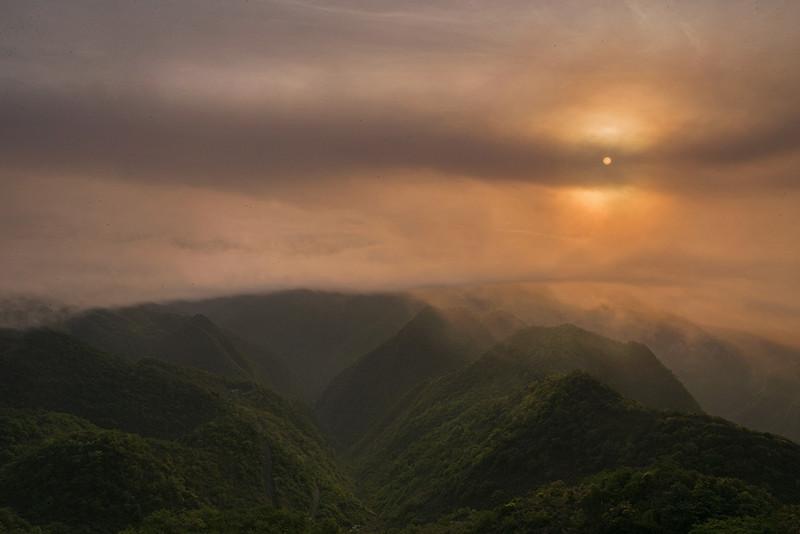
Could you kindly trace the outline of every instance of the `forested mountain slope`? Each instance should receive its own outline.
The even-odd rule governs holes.
[[[694,412],[700,411],[700,407],[684,387],[647,347],[638,343],[622,343],[568,324],[555,327],[529,327],[521,330],[489,351],[487,357],[509,362],[524,369],[542,375],[581,370],[606,383],[626,396],[652,408],[671,409]]]
[[[249,342],[269,349],[281,358],[298,382],[306,400],[313,404],[336,375],[398,332],[424,304],[406,294],[362,294],[299,290],[293,290],[260,295],[248,295],[172,303],[170,307],[183,313],[195,314],[200,313]]]
[[[266,349],[243,340],[230,332],[224,331],[203,315],[181,315],[155,303],[125,308],[103,309],[93,309],[76,314],[53,326],[71,334],[91,345],[134,362],[144,358],[156,359],[181,366],[192,367],[229,377],[256,380],[285,395],[295,396],[299,393],[294,378],[280,359]]]
[[[519,284],[496,284],[492,285],[454,288],[435,288],[415,293],[420,299],[444,305],[465,307],[475,312],[483,310],[499,310],[513,315],[528,325],[554,326],[568,322],[614,339],[636,341],[649,347],[662,363],[673,372],[706,412],[723,417],[752,428],[783,435],[800,441],[800,348],[780,344],[760,336],[710,327],[678,316],[666,310],[653,309],[630,300],[602,296],[597,304],[581,305],[537,285]],[[711,315],[707,320],[711,325],[716,319]]]
[[[782,437],[750,431],[724,420],[704,415],[695,399],[653,352],[639,342],[619,342],[569,324],[551,327],[525,327],[524,313],[496,306],[436,308],[405,298],[288,292],[285,325],[298,329],[278,335],[308,349],[306,362],[345,363],[343,345],[332,344],[334,359],[327,359],[324,340],[348,341],[351,347],[382,338],[341,370],[316,406],[323,427],[346,451],[346,462],[336,455],[305,405],[279,396],[263,386],[281,375],[259,365],[278,354],[222,328],[205,316],[154,305],[86,312],[57,323],[60,330],[0,330],[0,532],[169,534],[226,532],[359,532],[540,533],[694,532],[791,533],[800,516],[800,446]],[[281,307],[255,296],[251,327],[265,323],[258,310]],[[774,353],[749,338],[736,345]],[[792,358],[776,352],[774,370]],[[401,309],[414,311],[393,330]],[[302,339],[301,323],[310,328],[311,343]],[[367,333],[358,333],[355,320],[365,320]],[[708,347],[693,337],[688,347]],[[663,332],[653,340],[675,339]],[[309,318],[299,313],[308,304]]]
[[[420,312],[394,336],[364,356],[334,379],[317,404],[317,412],[322,423],[341,444],[350,445],[356,441],[373,425],[387,416],[395,404],[407,393],[422,383],[465,365],[476,357],[496,339],[478,317],[469,314],[448,312],[426,307]]]
[[[782,502],[800,502],[800,447],[788,440],[747,430],[717,418],[669,411],[654,411],[627,400],[585,373],[570,374],[562,378],[511,378],[525,372],[518,364],[487,356],[462,371],[440,378],[418,393],[392,422],[361,443],[360,480],[387,519],[401,524],[410,520],[429,520],[462,507],[486,510],[558,479],[570,483],[604,470],[626,467],[641,468],[664,462],[712,476],[737,478],[749,484],[762,487]]]
[[[364,512],[324,440],[304,411],[251,381],[234,380],[146,359],[134,364],[89,347],[73,337],[49,330],[25,332],[2,331],[0,342],[0,443],[4,444],[0,473],[0,508],[7,507],[27,522],[70,532],[108,532],[139,523],[152,513],[178,514],[185,510],[228,510],[229,515],[264,506],[304,517],[329,518],[345,524],[362,518]]]
[[[622,533],[761,534],[795,534],[800,524],[800,506],[782,504],[763,488],[745,483],[735,478],[712,476],[666,464],[644,468],[619,468],[588,477],[575,484],[569,484],[559,481],[548,484],[489,510],[463,509],[448,515],[433,523],[405,528],[403,532],[422,534],[614,534]]]

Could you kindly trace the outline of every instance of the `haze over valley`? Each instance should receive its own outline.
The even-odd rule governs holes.
[[[800,72],[800,3],[779,0],[671,1],[233,0],[103,1],[5,0],[0,7],[0,532],[54,534],[345,533],[694,533],[797,534],[800,530]]]

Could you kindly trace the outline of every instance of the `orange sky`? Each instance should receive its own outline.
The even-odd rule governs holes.
[[[82,304],[103,304],[299,286],[375,289],[512,281],[541,282],[590,294],[623,293],[717,325],[750,328],[799,342],[800,323],[800,74],[792,59],[800,56],[800,4],[793,2],[450,2],[271,1],[115,2],[6,1],[0,21],[0,239],[0,293],[45,295]]]

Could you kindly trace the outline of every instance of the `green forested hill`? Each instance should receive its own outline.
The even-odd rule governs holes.
[[[250,381],[236,381],[147,359],[133,364],[95,350],[68,335],[46,330],[26,332],[3,331],[0,337],[0,461],[0,508],[7,507],[23,521],[52,528],[62,522],[67,532],[110,532],[138,523],[155,511],[178,514],[183,510],[230,510],[247,510],[255,519],[275,512],[252,512],[259,507],[277,508],[303,518],[332,519],[344,524],[362,519],[363,510],[323,439],[303,410]]]
[[[430,290],[420,297],[451,304],[456,303],[474,310],[499,309],[512,314],[529,325],[552,326],[569,322],[591,331],[616,339],[636,341],[645,344],[681,382],[707,413],[723,417],[753,429],[779,434],[800,442],[800,347],[786,345],[749,333],[718,329],[677,316],[667,310],[656,310],[631,301],[618,300],[608,296],[601,298],[599,304],[587,307],[557,298],[556,294],[535,286],[523,284],[493,285]],[[704,319],[713,324],[715,318],[711,316]]]
[[[635,533],[748,534],[795,534],[800,524],[800,506],[782,504],[762,488],[731,478],[711,476],[669,465],[658,465],[641,469],[621,468],[591,476],[571,486],[559,481],[542,486],[526,495],[511,500],[490,510],[461,509],[433,523],[408,527],[403,532],[421,534],[603,534]]]
[[[496,339],[477,316],[459,310],[455,313],[443,312],[427,307],[395,336],[362,358],[334,379],[317,406],[321,421],[342,444],[350,446],[374,425],[383,422],[400,399],[421,383],[466,365]],[[552,328],[526,327],[489,349],[486,362],[498,361],[499,365],[487,364],[486,373],[504,373],[504,377],[496,376],[492,384],[504,388],[520,387],[533,377],[576,370],[584,370],[630,397],[650,407],[699,412],[700,407],[677,379],[658,360],[646,346],[634,343],[621,343],[567,324]]]
[[[91,345],[134,362],[144,358],[151,358],[182,366],[192,367],[229,377],[256,380],[285,395],[295,396],[299,393],[294,378],[280,359],[266,349],[223,330],[206,317],[198,314],[191,316],[174,313],[164,306],[149,304],[131,307],[111,309],[94,309],[76,314],[57,324],[58,328],[64,330]]]
[[[226,334],[203,317],[166,314],[176,329],[150,310],[141,317],[100,315],[89,323],[98,341],[122,354],[118,357],[59,331],[43,329],[26,331],[0,330],[0,532],[170,534],[265,532],[269,533],[402,532],[453,533],[630,533],[717,532],[793,534],[800,517],[800,445],[776,436],[755,432],[704,414],[679,382],[643,344],[617,342],[570,325],[550,328],[521,328],[513,316],[426,308],[335,380],[317,410],[348,450],[347,464],[337,458],[306,407],[268,390],[247,374],[198,371],[197,362],[221,353],[206,350],[208,338],[217,341],[227,359]],[[137,348],[172,352],[159,360],[137,357]],[[173,346],[159,340],[179,337]]]
[[[496,386],[503,361],[483,358],[462,372],[440,379],[421,391],[404,413],[365,444],[360,471],[361,480],[386,518],[399,523],[434,519],[443,512],[465,507],[480,509],[491,508],[553,481],[574,482],[600,471],[625,467],[646,467],[663,461],[708,475],[735,478],[765,489],[782,502],[800,502],[800,446],[772,435],[751,432],[724,421],[700,415],[653,411],[624,399],[620,395],[583,373],[539,380],[521,387]]]
[[[529,327],[521,330],[492,349],[487,356],[491,358],[506,361],[541,375],[582,370],[611,386],[625,396],[638,401],[649,407],[695,412],[700,412],[700,407],[684,387],[647,347],[638,343],[622,343],[568,324],[557,327]]]
[[[359,439],[371,426],[385,418],[396,403],[406,394],[421,383],[465,365],[493,341],[492,333],[475,317],[446,313],[427,306],[421,311],[393,337],[374,350],[364,356],[334,379],[317,404],[317,409],[321,422],[341,444],[349,446]]]
[[[281,358],[298,382],[305,399],[310,403],[315,402],[333,377],[352,364],[361,356],[374,349],[398,332],[424,305],[407,294],[361,294],[303,290],[290,290],[270,294],[233,296],[199,301],[173,303],[170,307],[183,313],[202,314],[239,337],[257,345],[270,349]]]

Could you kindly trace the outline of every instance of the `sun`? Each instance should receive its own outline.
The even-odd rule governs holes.
[[[613,159],[609,156],[606,156],[602,158],[602,163],[606,166],[608,166],[612,164],[613,163]]]

